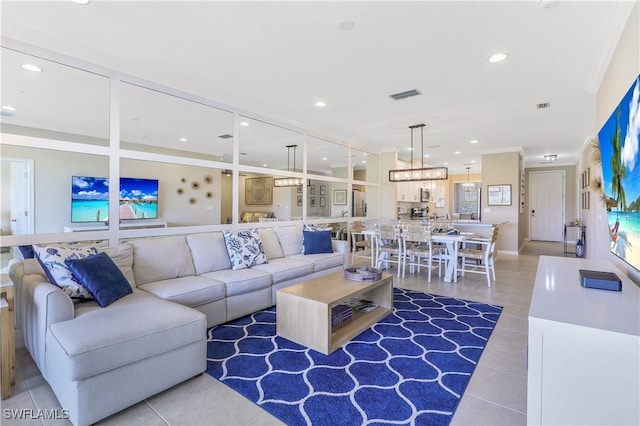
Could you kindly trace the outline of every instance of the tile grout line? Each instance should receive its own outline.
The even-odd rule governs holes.
[[[149,399],[145,399],[144,401],[151,410],[168,426],[171,426],[171,424],[154,408],[148,400]]]

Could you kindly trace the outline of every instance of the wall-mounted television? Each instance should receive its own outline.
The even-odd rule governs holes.
[[[611,252],[635,268],[640,270],[640,166],[638,155],[638,148],[640,133],[640,75],[626,93],[598,134],[603,171],[603,178],[602,187],[604,191],[609,227],[610,246]]]
[[[119,214],[121,220],[138,219],[154,219],[158,217],[158,193],[159,183],[157,179],[152,179],[132,178],[122,177],[120,180],[120,209]]]
[[[71,223],[90,222],[102,222],[107,220],[109,211],[108,201],[109,195],[109,186],[108,179],[101,177],[79,176],[72,176]]]
[[[109,213],[109,178],[86,176],[72,176],[71,223],[92,222],[107,222]],[[155,179],[129,178],[124,177],[120,179],[119,198],[120,220],[153,219],[158,218],[158,192],[159,182]]]

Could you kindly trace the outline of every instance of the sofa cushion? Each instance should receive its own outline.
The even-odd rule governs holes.
[[[262,228],[258,230],[262,242],[265,255],[268,261],[270,261],[273,259],[285,257],[278,238],[273,229],[271,228]]]
[[[231,262],[232,270],[237,270],[247,268],[267,262],[260,236],[256,229],[245,230],[233,232],[224,230],[223,233],[228,254]]]
[[[70,297],[76,299],[92,299],[91,295],[73,275],[65,261],[69,259],[78,259],[97,254],[99,250],[94,246],[80,247],[44,246],[34,245],[33,248],[37,259],[47,276],[50,282],[60,287]]]
[[[302,244],[303,240],[302,225],[296,225],[294,226],[272,228],[278,237],[281,246],[285,257],[302,253]]]
[[[64,261],[75,277],[91,295],[101,307],[105,307],[128,294],[132,293],[132,289],[125,277],[110,257],[106,253],[102,252],[95,255],[80,259],[68,259]]]
[[[303,230],[303,254],[307,255],[311,254],[328,253],[333,253],[331,238],[331,230]]]
[[[316,272],[331,268],[337,266],[344,265],[344,254],[337,252],[332,253],[314,254],[305,255],[301,254],[290,257],[292,258],[290,259],[311,261],[314,265],[314,272]]]
[[[185,276],[194,275],[195,271],[189,247],[184,236],[171,236],[169,237],[158,237],[134,239],[129,241],[133,247],[134,257],[133,268],[136,284],[140,285],[152,282]]]
[[[137,290],[131,294],[114,302],[106,308],[86,308],[72,320],[52,324],[46,337],[47,351],[47,369],[55,368],[62,375],[73,381],[97,375],[131,363],[173,350],[206,338],[206,320],[205,315],[193,309],[171,302],[160,299],[143,291]]]
[[[296,260],[289,258],[272,259],[268,264],[264,264],[255,266],[252,269],[258,270],[270,273],[272,277],[272,283],[275,284],[313,273],[314,267],[313,263],[308,261]]]
[[[133,249],[130,244],[125,243],[112,247],[95,246],[99,253],[103,251],[108,254],[124,275],[132,288],[135,288],[136,284],[132,268],[133,260]],[[37,259],[25,259],[24,264],[25,270],[25,274],[37,274],[47,278],[51,282],[44,269]],[[54,247],[61,247],[62,245],[55,244]],[[77,248],[81,246],[74,245],[73,248]]]
[[[143,284],[140,288],[162,299],[169,300],[186,306],[193,307],[224,299],[226,294],[225,289],[225,284],[219,281],[205,278],[198,276],[189,276]]]
[[[207,233],[187,235],[186,239],[190,249],[197,276],[198,275],[208,272],[226,269],[231,269],[231,265],[224,238],[222,232],[212,232]]]
[[[234,271],[230,269],[211,272],[201,275],[202,277],[219,281],[225,283],[227,297],[233,296],[250,292],[271,286],[272,282],[271,274],[254,268],[248,269],[243,269]]]

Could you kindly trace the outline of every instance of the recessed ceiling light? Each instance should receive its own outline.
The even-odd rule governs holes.
[[[488,61],[491,63],[496,63],[501,62],[507,59],[508,58],[508,54],[499,52],[492,55],[488,58]]]
[[[326,161],[327,159],[327,157],[322,157],[322,160]]]
[[[187,140],[187,138],[180,138],[179,141],[182,142],[186,142]]]
[[[43,69],[33,64],[22,64],[21,67],[26,70],[34,72],[41,72],[42,70]]]
[[[245,121],[243,121],[239,123],[241,124],[239,125],[244,126],[249,126],[249,123]]]
[[[91,1],[91,0],[70,0],[73,2],[80,5],[87,5],[92,2]]]
[[[321,108],[326,106],[326,103],[324,101],[320,100],[315,103],[315,106]]]
[[[6,106],[2,106],[2,110],[14,112],[16,111],[16,108],[13,107],[8,105],[4,105]]]
[[[477,144],[478,142],[478,140],[474,140],[476,139],[472,140],[471,139],[470,144]]]
[[[424,154],[424,158],[430,157],[430,155],[428,154]]]
[[[368,162],[366,160],[362,160],[361,163],[365,164]]]
[[[442,163],[446,166],[447,164],[448,166],[448,162],[447,162]]]
[[[455,151],[454,154],[457,155],[461,154],[461,151]]]
[[[263,167],[268,167],[268,164],[264,163],[266,164],[263,164]]]

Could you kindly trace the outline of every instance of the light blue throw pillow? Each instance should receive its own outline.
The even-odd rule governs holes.
[[[250,267],[268,262],[264,252],[263,245],[258,231],[255,229],[234,232],[228,231],[223,231],[224,240],[233,270],[237,270]]]

